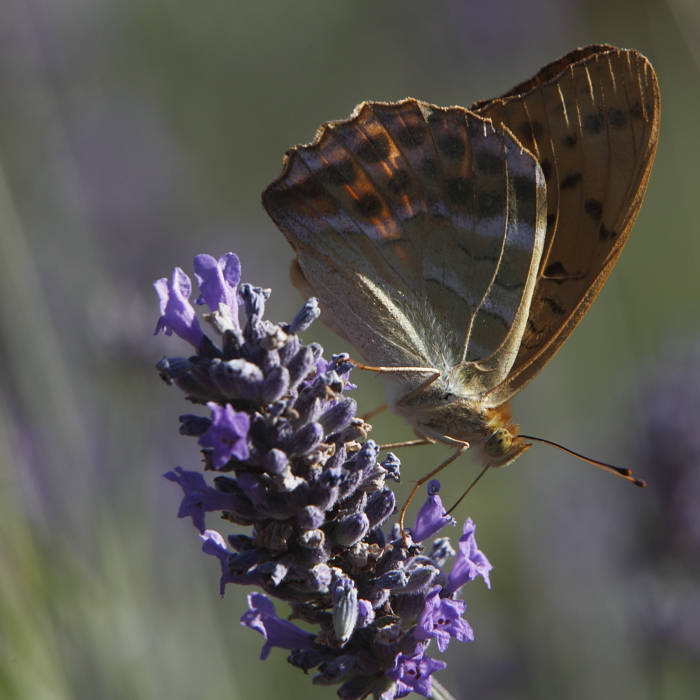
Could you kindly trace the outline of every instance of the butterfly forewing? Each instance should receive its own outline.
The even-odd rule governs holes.
[[[480,370],[471,369],[465,392],[474,393],[495,387],[507,374],[519,349],[544,241],[545,203],[543,175],[535,159],[507,132],[461,108],[442,109],[413,100],[394,104],[364,103],[351,119],[322,126],[315,142],[288,152],[283,173],[263,194],[264,205],[297,252],[297,284],[319,296],[331,316],[330,325],[344,334],[373,365],[428,366],[450,371],[465,362],[480,362]]]
[[[547,191],[547,232],[539,274],[521,347],[508,379],[491,393],[489,404],[501,405],[531,380],[566,339],[599,291],[629,235],[643,197],[653,161],[658,136],[660,103],[656,78],[648,61],[637,52],[604,46],[591,46],[571,53],[542,70],[535,78],[517,87],[503,98],[475,104],[477,112],[512,130],[521,143],[538,158],[545,176]]]

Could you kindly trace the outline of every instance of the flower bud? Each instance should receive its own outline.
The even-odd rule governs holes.
[[[370,497],[365,510],[370,523],[370,528],[373,529],[384,523],[391,515],[395,509],[395,494],[388,489],[383,491],[375,493]]]
[[[319,424],[314,422],[305,426],[295,433],[289,441],[286,452],[291,457],[297,457],[306,454],[310,452],[319,445],[323,438],[323,427]]]
[[[407,594],[424,592],[432,583],[439,571],[433,566],[421,566],[412,571],[408,581],[404,587],[394,592]]]
[[[180,435],[198,437],[208,430],[211,425],[212,421],[208,418],[201,416],[190,414],[180,415],[179,419],[181,424],[179,431]]]
[[[317,507],[312,505],[306,507],[297,514],[297,522],[300,528],[308,530],[319,528],[325,521],[325,515],[324,511]]]
[[[318,421],[323,427],[325,436],[331,435],[345,428],[351,421],[357,409],[357,403],[351,398],[345,398],[329,409],[321,415]]]
[[[290,376],[290,388],[293,389],[297,387],[300,382],[306,378],[314,367],[316,362],[313,350],[309,345],[301,348],[293,358],[289,362],[287,366]]]
[[[339,641],[343,644],[348,641],[354,630],[358,615],[358,601],[357,590],[354,583],[350,578],[343,576],[336,579],[331,588],[331,596],[333,604],[333,623],[336,636]]]
[[[339,525],[334,534],[334,539],[337,544],[344,547],[350,547],[363,538],[370,528],[369,521],[365,513],[358,513],[345,518]]]
[[[295,334],[303,331],[307,329],[315,319],[319,317],[320,313],[319,303],[317,298],[313,297],[308,299],[302,308],[295,316],[289,325],[288,332],[291,334]]]
[[[258,398],[263,380],[262,370],[256,365],[242,359],[236,359],[223,362],[212,361],[211,374],[212,378],[216,385],[226,396],[234,398],[241,398],[251,401]]]
[[[265,377],[260,388],[260,398],[263,403],[273,403],[277,401],[288,391],[289,385],[289,372],[287,368],[281,365],[272,368]]]

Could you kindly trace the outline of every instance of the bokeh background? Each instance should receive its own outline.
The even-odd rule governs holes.
[[[514,403],[523,431],[558,441],[593,457],[632,467],[652,484],[643,491],[542,445],[482,482],[457,515],[476,520],[478,543],[494,564],[491,592],[478,581],[465,590],[475,643],[451,645],[442,681],[459,699],[680,700],[700,697],[700,211],[700,2],[696,0],[244,0],[0,0],[0,697],[20,700],[333,698],[334,689],[316,687],[276,649],[265,663],[257,660],[263,639],[237,623],[246,606],[243,588],[218,596],[219,562],[203,555],[192,523],[176,519],[181,490],[160,475],[177,465],[194,470],[200,462],[194,440],[177,436],[178,415],[189,410],[178,391],[161,383],[152,365],[164,354],[187,354],[184,342],[151,335],[159,312],[151,283],[181,265],[189,273],[194,254],[236,252],[242,260],[244,280],[273,289],[268,318],[289,321],[302,302],[286,277],[291,250],[262,210],[259,193],[280,171],[285,150],[311,140],[319,123],[345,117],[363,100],[391,101],[410,96],[441,105],[468,104],[501,93],[570,49],[593,42],[637,48],[650,58],[658,74],[663,104],[661,139],[649,189],[631,240],[598,300],[561,352]],[[435,446],[401,454],[405,479],[417,478],[444,458],[444,448]],[[464,457],[443,478],[445,501],[467,484],[477,469]],[[385,413],[374,421],[378,442],[410,438],[409,428]],[[380,381],[355,374],[361,411],[382,403]],[[334,353],[348,349],[318,324],[305,334]]]

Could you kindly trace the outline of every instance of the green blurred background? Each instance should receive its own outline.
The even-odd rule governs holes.
[[[321,122],[347,117],[360,101],[417,98],[441,105],[464,104],[499,94],[574,47],[596,42],[636,48],[649,57],[658,73],[663,106],[661,138],[646,200],[627,248],[601,295],[571,339],[534,383],[513,403],[522,429],[654,478],[647,456],[657,436],[638,419],[657,395],[647,387],[677,366],[675,346],[691,345],[700,331],[698,204],[700,179],[700,2],[696,0],[199,0],[0,0],[0,698],[43,700],[114,698],[144,699],[333,698],[334,688],[317,688],[276,649],[265,663],[258,660],[262,637],[237,623],[246,606],[243,587],[218,597],[219,562],[203,555],[191,521],[176,520],[181,491],[160,476],[176,465],[195,470],[200,462],[195,441],[177,436],[178,415],[189,410],[178,391],[161,383],[152,365],[162,354],[187,354],[183,341],[152,336],[159,309],[150,283],[181,265],[189,274],[194,254],[236,252],[242,260],[244,281],[273,288],[267,317],[289,321],[302,302],[286,278],[291,249],[262,210],[259,193],[280,171],[284,151],[311,139]],[[487,477],[456,515],[476,520],[478,542],[494,565],[491,592],[479,581],[464,590],[476,642],[451,645],[440,680],[460,699],[682,700],[700,697],[700,579],[684,559],[646,557],[642,547],[660,507],[654,487],[644,491],[539,445],[513,466]],[[402,454],[404,481],[422,475],[446,455],[443,447],[433,446]],[[445,502],[466,485],[477,469],[465,457],[443,477]],[[380,381],[355,374],[361,411],[382,403]],[[408,428],[387,414],[374,420],[377,441],[411,438]],[[349,349],[318,324],[305,335],[333,353]],[[677,625],[662,625],[681,610],[691,632],[676,637]]]

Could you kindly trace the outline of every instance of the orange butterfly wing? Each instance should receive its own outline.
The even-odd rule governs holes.
[[[574,51],[542,69],[534,78],[519,85],[501,98],[476,103],[471,110],[492,120],[495,126],[505,125],[539,161],[545,176],[547,191],[547,230],[541,263],[526,328],[516,360],[506,380],[488,393],[487,404],[494,406],[502,404],[523,388],[548,362],[582,318],[608,276],[629,235],[644,196],[657,145],[660,114],[660,99],[656,76],[648,60],[637,52],[598,44]]]

